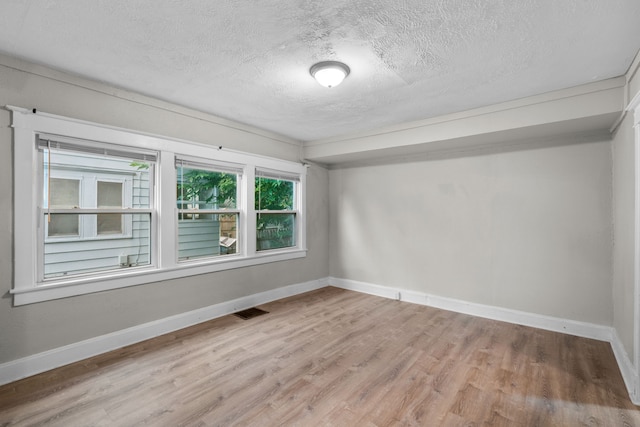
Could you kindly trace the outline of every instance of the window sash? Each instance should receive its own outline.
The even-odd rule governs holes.
[[[254,199],[255,201],[254,208],[256,212],[264,212],[268,211],[273,212],[282,210],[291,211],[297,210],[300,202],[297,196],[299,181],[293,181],[289,179],[277,178],[269,176],[260,176],[256,175],[255,178],[256,181],[263,179],[274,181],[283,181],[287,182],[291,184],[291,193],[288,195],[291,197],[290,204],[291,202],[290,208],[282,209],[274,209],[270,210],[262,207],[263,197],[259,188],[255,188]],[[255,185],[258,185],[257,181]]]
[[[298,228],[297,213],[294,211],[267,211],[264,213],[258,213],[256,217],[256,251],[261,252],[291,248],[297,246],[298,236]],[[278,218],[282,218],[279,224],[269,226],[269,221],[265,222],[266,226],[262,228],[258,228],[259,224],[265,217],[273,219]],[[289,223],[285,226],[281,227],[283,221]]]
[[[121,272],[124,267],[134,267],[155,268],[156,237],[152,231],[155,218],[154,189],[157,154],[143,150],[139,151],[121,149],[117,145],[57,136],[53,139],[43,139],[41,135],[36,135],[36,147],[38,151],[39,189],[40,197],[44,199],[44,205],[38,210],[45,223],[38,234],[38,280],[44,284],[55,283],[61,280],[74,280],[85,277],[98,279],[102,276]],[[81,196],[74,206],[57,207],[50,204],[51,192],[51,182],[55,179],[72,179],[78,181]],[[49,235],[49,219],[51,215],[75,217],[78,222],[78,233]],[[150,166],[141,172],[132,163],[138,161],[146,163]],[[101,190],[113,190],[112,185],[118,185],[117,194],[101,194]],[[135,188],[142,193],[134,194],[134,183],[136,176],[141,179]],[[98,206],[104,202],[118,205],[112,206]],[[143,207],[132,207],[133,203],[141,203]],[[54,155],[60,157],[54,160]]]
[[[177,261],[180,264],[192,262],[206,262],[209,260],[216,260],[240,253],[239,251],[240,245],[237,232],[239,225],[240,217],[239,213],[226,212],[215,217],[208,218],[188,219],[183,219],[178,221],[178,240]],[[229,223],[229,217],[233,217],[232,222],[232,228],[224,235],[224,225]],[[202,215],[201,210],[196,213]],[[227,216],[227,221],[222,218]]]
[[[45,239],[42,249],[40,280],[48,285],[61,279],[68,280],[76,280],[83,277],[90,278],[120,272],[132,267],[141,268],[146,268],[152,265],[153,241],[151,231],[152,213],[142,214],[135,212],[127,212],[128,220],[139,225],[128,235],[118,234],[83,236],[63,236]],[[81,222],[92,218],[78,218]],[[46,233],[46,226],[41,230]],[[46,213],[44,217],[46,222]]]
[[[244,166],[231,163],[223,163],[216,161],[199,161],[176,156],[175,160],[176,176],[176,182],[178,190],[185,189],[185,183],[182,176],[183,171],[200,171],[234,176],[235,186],[234,207],[217,207],[212,201],[198,200],[199,195],[192,200],[188,198],[183,200],[180,193],[176,194],[177,212],[177,228],[178,248],[176,254],[176,260],[179,264],[208,262],[217,260],[241,253],[241,245],[238,239],[242,234],[241,200],[240,196]],[[223,236],[223,227],[230,217],[233,217],[232,235]]]
[[[175,164],[176,172],[176,186],[183,186],[180,188],[184,189],[185,184],[182,180],[182,174],[184,169],[194,170],[215,173],[227,174],[235,176],[235,183],[236,189],[234,207],[213,209],[211,208],[200,209],[198,206],[210,204],[203,200],[196,200],[182,199],[183,194],[176,193],[176,204],[179,213],[191,213],[191,211],[218,213],[215,211],[226,211],[224,212],[241,211],[238,207],[241,202],[240,196],[242,183],[242,175],[243,169],[230,164],[226,167],[218,162],[205,163],[186,160],[182,157],[176,156]],[[198,207],[185,207],[185,205],[195,205]]]
[[[130,238],[133,236],[133,225],[134,215],[153,217],[153,211],[146,209],[137,210],[109,211],[101,211],[93,209],[82,210],[58,209],[54,211],[41,210],[39,218],[43,225],[44,235],[44,244],[66,241],[111,239],[116,240]],[[49,216],[54,217],[69,216],[77,218],[78,224],[78,228],[76,234],[57,234],[51,235],[49,229],[50,225],[49,220]],[[119,233],[98,233],[96,220],[103,214],[114,215],[119,215],[122,221],[123,226]]]

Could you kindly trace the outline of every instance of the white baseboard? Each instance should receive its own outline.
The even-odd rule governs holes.
[[[0,365],[0,385],[14,381],[71,363],[184,328],[190,326],[258,305],[328,286],[328,277],[308,282],[286,286],[187,312],[75,343],[5,363]]]
[[[90,357],[110,351],[254,306],[325,287],[330,285],[341,288],[374,295],[501,321],[610,342],[631,399],[634,404],[640,405],[640,384],[638,384],[638,373],[620,341],[615,329],[605,326],[468,302],[450,298],[436,296],[416,291],[388,287],[350,280],[330,277],[283,287],[221,303],[111,333],[5,363],[0,365],[0,385],[14,381]]]
[[[638,378],[638,372],[623,346],[615,329],[612,327],[612,334],[611,345],[624,381],[628,391],[631,401],[636,405],[640,405],[640,400]]]
[[[350,280],[331,277],[328,282],[333,286],[384,297],[433,307],[465,314],[558,332],[604,341],[610,341],[612,328],[604,326],[583,322],[542,315],[499,307],[486,305],[450,298],[432,295],[416,291],[388,287]]]
[[[330,277],[328,283],[332,286],[387,298],[404,301],[495,320],[506,322],[603,341],[609,342],[611,345],[630,397],[634,404],[639,405],[640,401],[638,378],[638,373],[623,347],[614,328],[590,323],[559,318],[493,306],[480,304],[449,298],[437,296],[415,291],[389,287],[345,279]]]

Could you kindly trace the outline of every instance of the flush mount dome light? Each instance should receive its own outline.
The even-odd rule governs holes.
[[[349,75],[350,71],[349,67],[343,63],[335,61],[323,61],[325,62],[320,62],[314,65],[310,68],[310,73],[316,80],[321,85],[329,88],[337,86]]]

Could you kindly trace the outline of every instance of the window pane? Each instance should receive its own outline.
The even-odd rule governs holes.
[[[121,208],[123,200],[123,184],[120,182],[107,182],[97,181],[97,208]],[[124,234],[122,218],[122,214],[97,214],[97,231],[98,235],[113,234]]]
[[[257,216],[257,235],[256,248],[258,251],[281,248],[290,247],[295,246],[295,214],[259,214]]]
[[[220,254],[233,254],[237,252],[237,227],[238,215],[220,215],[218,216],[220,223]]]
[[[222,209],[227,208],[231,209],[236,208],[237,198],[237,175],[230,173],[193,169],[180,166],[177,169],[177,205],[179,209]]]
[[[256,177],[255,182],[255,210],[294,210],[294,182],[286,180],[276,179],[261,177]]]
[[[236,253],[237,247],[237,228],[238,214],[201,214],[196,218],[189,220],[180,220],[178,223],[178,259],[181,261]]]
[[[50,198],[50,208],[73,208],[79,206],[79,195],[80,181],[71,179],[51,178],[49,182],[49,188],[47,194]],[[54,214],[46,218],[48,222],[47,227],[49,237],[79,236],[79,219],[78,215],[72,214]]]
[[[203,214],[196,211],[201,210],[235,209],[237,205],[237,187],[238,177],[235,173],[215,171],[184,167],[178,164],[177,171],[178,240],[178,260],[182,261],[236,253],[237,229],[238,215],[234,213],[230,214]]]
[[[124,220],[132,222],[132,234],[129,238],[107,239],[53,240],[46,240],[44,246],[44,278],[51,278],[90,273],[108,270],[117,270],[137,266],[150,265],[150,214],[123,214]],[[80,217],[81,223],[93,216],[88,214],[74,215]]]

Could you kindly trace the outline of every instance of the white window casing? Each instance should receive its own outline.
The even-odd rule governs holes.
[[[15,306],[83,294],[271,262],[306,257],[305,214],[306,180],[306,167],[298,163],[220,148],[224,141],[217,141],[215,146],[158,136],[39,112],[35,113],[28,109],[6,106],[11,111],[14,140],[14,279],[12,291]],[[41,169],[41,148],[47,138],[56,141],[58,149],[72,149],[78,145],[85,147],[93,154],[155,160],[155,167],[149,179],[153,181],[150,207],[139,211],[150,214],[151,252],[149,265],[48,280],[42,280],[42,249],[44,241]],[[178,263],[177,248],[176,158],[194,165],[206,165],[216,170],[239,172],[237,210],[238,216],[238,253],[221,257],[206,258],[186,263]],[[255,173],[274,178],[295,181],[296,241],[293,247],[256,252],[256,213],[254,205]],[[96,174],[92,186],[98,181],[123,182],[123,208],[100,208],[94,207],[71,210],[49,208],[51,212],[92,214],[109,213],[131,213],[132,208],[126,205],[131,189],[125,177],[107,177]],[[86,196],[85,200],[96,200],[95,189],[81,181],[83,192],[95,192]],[[83,225],[83,233],[91,233],[97,239],[102,238],[89,226]],[[127,236],[126,220],[123,237]]]

